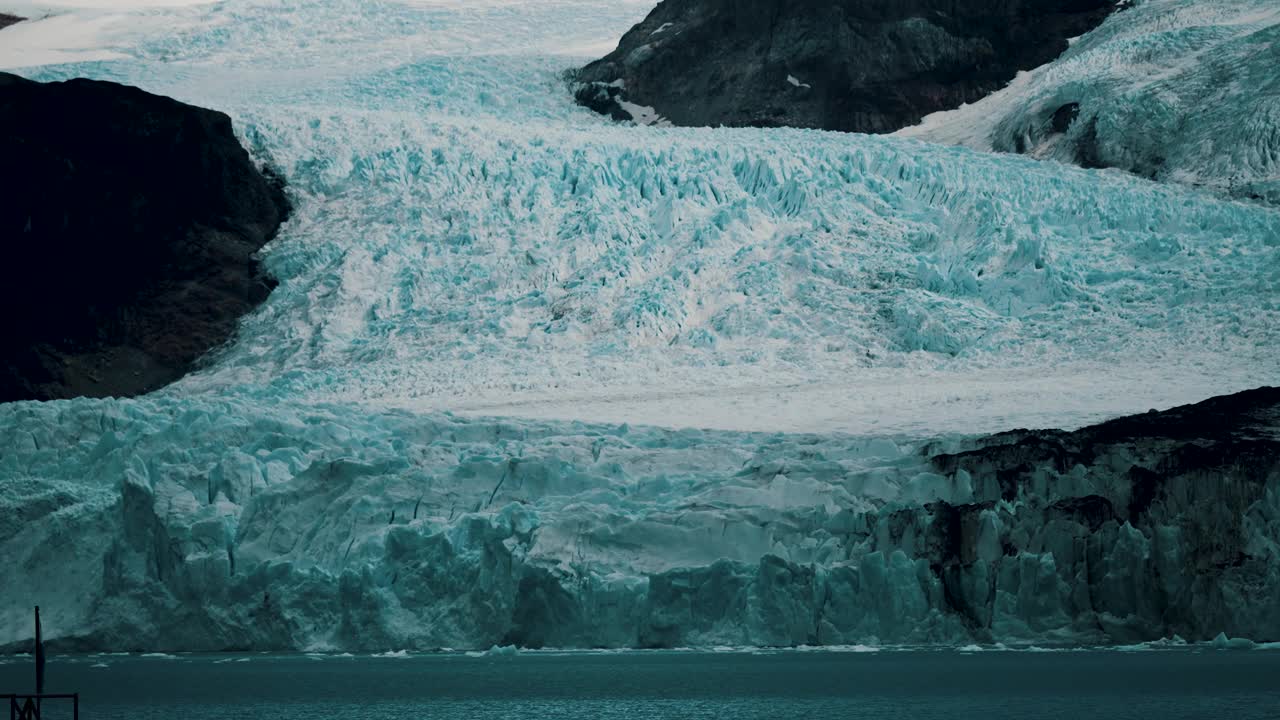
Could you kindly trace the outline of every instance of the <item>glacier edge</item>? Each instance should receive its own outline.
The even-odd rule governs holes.
[[[44,610],[51,644],[73,650],[416,650],[440,648],[766,646],[1012,642],[1118,644],[1172,637],[1280,639],[1280,610],[1271,601],[1280,589],[1280,390],[1263,389],[1082,429],[922,441],[465,419],[392,412],[369,416],[336,407],[281,407],[268,414],[234,402],[108,401],[12,405],[0,408],[1,469],[12,489],[2,504],[7,584],[21,582]],[[26,614],[9,605],[0,616],[0,644],[13,647],[26,637]]]

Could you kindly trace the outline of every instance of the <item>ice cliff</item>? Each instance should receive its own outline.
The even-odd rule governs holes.
[[[1280,639],[1280,390],[1266,389],[1068,432],[1024,432],[923,444],[837,436],[757,434],[557,423],[502,422],[281,404],[266,409],[236,402],[151,400],[6,405],[0,408],[0,469],[7,487],[0,509],[6,587],[22,581],[23,608],[5,604],[0,639],[12,644],[28,633],[26,605],[39,602],[56,645],[76,649],[372,649],[485,648],[494,645],[585,647],[1011,642],[1127,642],[1167,637]]]
[[[0,57],[41,81],[89,74],[227,111],[250,152],[286,175],[295,211],[262,257],[279,286],[199,372],[146,398],[19,403],[0,406],[0,586],[30,588],[0,603],[0,645],[24,639],[30,603],[40,602],[53,643],[87,649],[488,647],[496,643],[605,646],[825,642],[1107,641],[1165,635],[1275,637],[1275,476],[1261,458],[1250,476],[1176,459],[1202,445],[1229,446],[1221,434],[1193,442],[1150,427],[1125,440],[1104,434],[979,441],[981,435],[1017,427],[1071,427],[1280,382],[1280,211],[1128,176],[908,140],[795,130],[621,127],[571,103],[561,77],[651,10],[648,3],[251,1],[180,7],[93,7],[21,24],[25,53]],[[1275,400],[1270,390],[1245,397],[1216,425],[1249,438]],[[32,58],[66,58],[66,34],[37,47],[48,28],[79,28],[76,64],[34,64]],[[1240,539],[1217,555],[1192,552],[1205,528],[1223,526]],[[1190,490],[1192,477],[1218,478],[1222,514]],[[1131,513],[1135,484],[1153,489],[1145,511]],[[1162,475],[1162,484],[1134,481],[1134,466]]]

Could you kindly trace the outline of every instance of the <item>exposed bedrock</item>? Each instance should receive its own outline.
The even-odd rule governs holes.
[[[24,20],[24,18],[4,13],[0,13],[0,29],[3,29],[11,25],[15,24]]]
[[[43,84],[0,73],[0,152],[6,168],[0,179],[0,241],[6,255],[0,266],[0,304],[5,341],[0,352],[0,401],[133,395],[153,390],[183,375],[201,356],[233,336],[238,318],[267,296],[272,282],[260,273],[253,254],[274,235],[289,210],[280,182],[259,170],[237,140],[228,116],[109,82],[82,80]]]
[[[1172,410],[1121,419],[1073,432],[1026,431],[922,445],[844,437],[685,431],[558,423],[499,422],[343,409],[150,399],[0,407],[0,541],[5,583],[26,588],[0,608],[0,646],[17,647],[29,634],[29,604],[40,603],[52,646],[80,650],[348,649],[535,647],[651,647],[881,643],[1127,643],[1168,637],[1280,639],[1280,389],[1265,388]]]
[[[1095,28],[1116,6],[1114,0],[760,0],[664,0],[645,20],[625,34],[615,51],[577,72],[575,94],[580,103],[617,119],[653,122],[662,119],[681,126],[787,126],[873,133],[891,132],[918,122],[926,115],[974,101],[1005,85],[1017,72],[1051,61],[1068,47],[1067,40]]]

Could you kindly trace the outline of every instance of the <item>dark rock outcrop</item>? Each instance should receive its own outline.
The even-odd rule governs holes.
[[[980,547],[1004,547],[1004,554],[1050,556],[1059,596],[1054,601],[1056,610],[1074,619],[1076,632],[1087,632],[1090,623],[1111,640],[1143,640],[1175,634],[1206,640],[1222,628],[1232,635],[1274,639],[1280,627],[1280,606],[1275,605],[1275,487],[1280,478],[1280,388],[1260,388],[1187,406],[1121,418],[1075,431],[1015,431],[982,438],[966,451],[931,455],[929,463],[955,483],[961,476],[981,505],[937,503],[918,513],[917,526],[928,526],[926,546],[942,548],[930,561],[940,576],[966,588],[1019,561],[989,553],[984,564]],[[999,614],[993,593],[975,610],[971,592],[948,594],[949,611],[979,619],[973,630],[992,629]],[[986,539],[977,514],[990,516]]]
[[[11,25],[15,24],[24,20],[24,18],[4,13],[0,13],[0,29],[3,29]]]
[[[978,447],[964,452],[934,456],[933,463],[947,474],[963,468],[973,475],[998,478],[1002,500],[1016,501],[1033,481],[1034,473],[1049,470],[1060,474],[1105,463],[1114,470],[1112,458],[1123,453],[1128,465],[1125,469],[1135,488],[1127,506],[1143,511],[1153,502],[1160,484],[1175,476],[1212,473],[1226,475],[1261,487],[1280,460],[1280,388],[1261,388],[1168,410],[1125,417],[1071,432],[1052,430],[1020,430],[997,434],[978,442]]]
[[[977,100],[1007,83],[1018,72],[1050,61],[1066,49],[1068,39],[1096,27],[1116,6],[1115,0],[685,0],[664,0],[643,22],[628,31],[614,52],[577,72],[576,98],[581,104],[620,120],[634,119],[628,104],[653,108],[664,119],[683,126],[788,126],[872,133],[891,132],[918,122],[925,115]]]
[[[202,355],[232,337],[238,318],[266,298],[272,286],[254,261],[254,253],[273,237],[289,209],[279,180],[259,170],[236,139],[229,116],[114,83],[85,80],[43,84],[0,73],[0,152],[6,167],[0,182],[0,240],[5,258],[0,268],[0,329],[6,338],[0,353],[0,401],[134,395],[155,389],[183,376]]]

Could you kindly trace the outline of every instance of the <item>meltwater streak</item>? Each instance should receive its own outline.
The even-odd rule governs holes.
[[[21,70],[41,80],[89,74],[229,111],[252,151],[286,175],[298,210],[264,259],[282,283],[204,370],[149,398],[0,406],[0,512],[15,519],[1,549],[48,615],[49,635],[90,646],[379,648],[488,647],[519,627],[527,643],[630,646],[641,603],[653,627],[710,643],[788,644],[807,635],[814,601],[790,573],[830,567],[843,603],[824,642],[969,642],[960,620],[939,611],[941,592],[911,548],[852,556],[857,513],[969,497],[950,480],[924,471],[917,436],[1079,423],[1280,381],[1280,212],[1109,174],[902,140],[788,130],[657,129],[616,126],[573,104],[559,74],[605,38],[616,37],[649,8],[648,3],[247,1],[185,7],[72,11],[49,18],[107,17],[85,44],[123,58]],[[1050,551],[1009,564],[1000,633],[1098,642],[1084,625],[1039,601],[1057,589]],[[678,613],[683,591],[751,588],[742,625],[708,622],[715,606]],[[1150,540],[1126,531],[1115,540],[1116,575],[1149,562]],[[21,638],[17,609],[2,608],[0,644]],[[1268,616],[1240,616],[1242,627],[1270,627]],[[648,591],[651,574],[662,572],[666,597]]]

